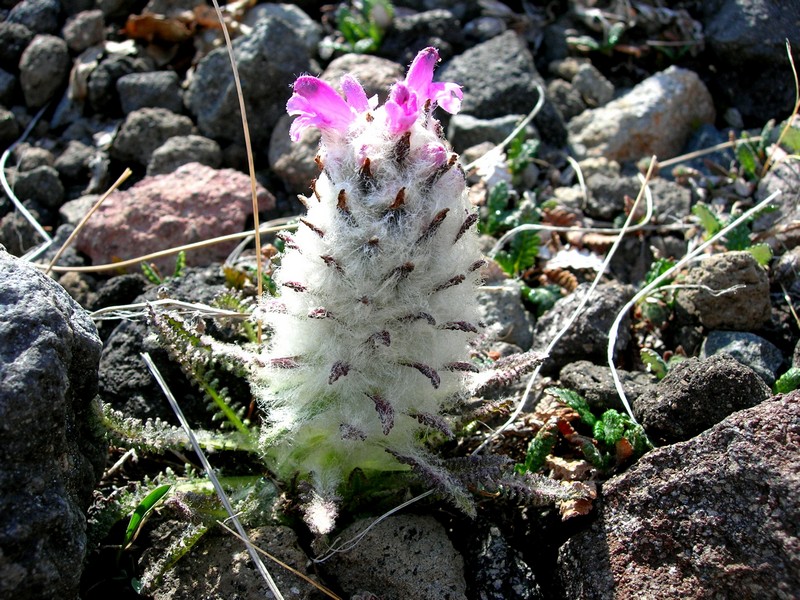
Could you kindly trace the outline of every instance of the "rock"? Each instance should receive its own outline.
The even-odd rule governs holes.
[[[121,102],[117,89],[116,83],[121,77],[133,73],[151,71],[150,66],[146,60],[132,56],[112,54],[102,60],[89,76],[87,86],[87,96],[91,109],[97,114],[116,117],[122,114]]]
[[[0,24],[0,67],[11,73],[17,73],[20,59],[24,51],[34,37],[34,33],[22,24],[3,20]]]
[[[23,0],[13,6],[6,19],[11,23],[17,23],[23,25],[36,34],[54,34],[58,32],[61,21],[61,6],[58,0]]]
[[[768,173],[759,181],[755,196],[755,201],[762,201],[775,192],[780,192],[772,204],[777,210],[760,216],[753,222],[753,231],[762,235],[774,250],[782,251],[800,246],[800,229],[796,226],[800,218],[800,166],[793,160],[786,160],[772,167]]]
[[[44,34],[37,34],[22,54],[19,65],[20,73],[20,83],[27,107],[35,109],[39,108],[53,98],[67,80],[72,65],[66,43],[62,39],[52,35]]]
[[[625,195],[635,200],[641,187],[640,183],[637,177],[612,176],[596,173],[586,178],[586,186],[589,192],[585,209],[587,216],[606,221],[613,221],[619,214],[624,214],[625,204]]]
[[[196,135],[188,135],[171,137],[154,151],[147,166],[147,175],[154,175],[171,173],[180,166],[191,162],[195,162],[215,168],[220,168],[222,161],[222,152],[219,146],[214,140]]]
[[[750,331],[755,330],[768,321],[771,314],[768,277],[766,272],[749,252],[741,251],[712,255],[689,271],[684,282],[687,286],[695,285],[708,287],[719,295],[713,295],[704,289],[694,288],[683,289],[678,292],[677,299],[678,305],[689,313],[696,316],[702,325],[709,329],[727,329],[741,331]],[[735,286],[742,286],[728,293],[718,294]]]
[[[800,514],[800,393],[776,397],[747,410],[736,412],[717,425],[689,441],[653,450],[626,472],[603,483],[604,500],[598,519],[589,529],[571,537],[559,550],[558,569],[564,597],[576,600],[626,598],[690,599],[725,598],[772,598],[784,600],[795,598],[800,585],[800,543],[797,530]]]
[[[80,197],[76,199],[65,202],[59,209],[59,215],[62,221],[66,224],[77,226],[83,218],[97,201],[100,196],[96,194],[88,194]]]
[[[463,37],[461,25],[455,12],[464,4],[448,2],[449,6],[443,6],[433,3],[420,7],[420,11],[412,14],[396,15],[381,45],[380,52],[385,56],[389,56],[404,64],[408,64],[412,61],[419,49],[431,46],[436,47],[444,59],[453,55],[457,49],[463,45]]]
[[[476,542],[465,554],[465,570],[471,597],[487,600],[539,600],[545,597],[530,566],[523,560],[521,553],[510,547],[497,527],[493,526],[487,527],[483,526],[474,537]]]
[[[362,84],[368,97],[378,94],[381,104],[387,99],[389,88],[396,82],[404,78],[405,74],[403,65],[383,58],[368,55],[347,54],[332,60],[320,78],[340,90],[340,78],[346,73],[350,73]]]
[[[778,348],[765,339],[752,333],[731,331],[711,331],[701,348],[701,357],[704,358],[715,355],[726,354],[754,370],[770,388],[774,383],[777,375],[784,363],[783,353]]]
[[[574,76],[571,81],[573,88],[581,95],[582,99],[588,107],[594,108],[603,106],[612,100],[615,91],[612,83],[605,78],[599,70],[590,63],[583,63],[578,68]]]
[[[463,33],[467,42],[473,44],[484,42],[503,33],[508,27],[502,18],[494,16],[482,16],[467,22],[463,29]]]
[[[10,106],[15,103],[15,99],[18,91],[18,85],[17,78],[11,73],[3,69],[0,69],[0,106]]]
[[[479,119],[467,114],[457,114],[450,118],[447,138],[455,151],[461,153],[466,149],[486,141],[499,144],[514,131],[515,127],[524,119],[525,115],[510,115],[489,119]],[[529,126],[527,132],[530,137],[537,137],[534,127]]]
[[[17,197],[22,201],[33,200],[46,208],[58,209],[64,200],[64,188],[60,180],[58,172],[54,167],[42,165],[29,170],[17,173],[14,188]]]
[[[247,13],[243,21],[243,23],[252,27],[256,26],[258,21],[269,18],[276,18],[287,24],[293,31],[296,38],[302,42],[306,49],[306,55],[311,56],[316,54],[319,43],[322,37],[323,27],[299,7],[288,3],[262,3],[254,5]],[[372,57],[362,54],[359,58],[367,59]]]
[[[561,370],[559,376],[561,386],[571,389],[583,396],[591,407],[599,413],[610,408],[622,412],[626,410],[617,392],[611,373],[611,369],[607,366],[596,365],[588,361],[578,361],[565,365]],[[617,373],[622,383],[626,396],[631,403],[657,383],[655,376],[642,372],[631,372],[618,369]]]
[[[0,491],[0,597],[18,600],[49,598],[77,598],[82,563],[87,551],[85,511],[89,505],[92,491],[102,472],[106,449],[92,403],[97,391],[97,368],[101,347],[93,322],[59,285],[34,268],[0,250]]]
[[[653,177],[649,183],[654,205],[654,222],[665,224],[677,222],[691,212],[692,200],[692,191],[676,183],[660,177]]]
[[[397,515],[383,520],[372,528],[351,551],[334,555],[325,565],[326,571],[338,581],[340,587],[348,594],[371,592],[384,600],[466,600],[463,559],[454,549],[442,525],[431,516]],[[373,522],[365,519],[352,524],[339,534],[340,539],[349,540]]]
[[[791,76],[787,77],[787,71],[790,67],[786,53],[786,41],[790,42],[797,62],[797,49],[800,45],[800,35],[794,24],[800,21],[800,8],[796,3],[778,4],[764,0],[716,0],[701,3],[703,32],[709,63],[715,65],[714,74],[710,81],[715,99],[736,108],[746,120],[748,125],[760,127],[769,119],[790,114],[795,100],[795,90]],[[748,73],[748,77],[740,78],[740,73]]]
[[[520,285],[512,281],[507,281],[503,285],[483,287],[478,294],[478,300],[482,319],[487,325],[485,332],[487,336],[495,340],[513,344],[525,351],[531,348],[533,341],[533,331],[534,321],[533,316],[522,303]]]
[[[591,360],[600,364],[606,360],[609,330],[617,314],[633,295],[633,288],[614,282],[598,285],[593,296],[584,308],[581,314],[551,352],[549,359],[545,363],[543,370],[558,369],[566,364],[580,360]],[[534,332],[534,349],[542,352],[571,316],[588,290],[590,284],[581,284],[572,294],[558,300],[555,305],[538,320]],[[622,321],[619,329],[615,351],[620,352],[625,348],[630,340],[629,319],[627,315]]]
[[[183,104],[178,74],[173,71],[152,71],[139,73],[129,73],[116,80],[116,87],[121,103],[123,113],[127,115],[142,108],[162,108],[177,114],[183,113]]]
[[[258,570],[254,567],[247,550],[241,541],[229,534],[208,533],[191,551],[166,573],[156,589],[151,593],[153,600],[195,600],[199,598],[215,598],[222,599],[271,598],[272,594]],[[253,544],[307,575],[311,575],[305,567],[311,562],[300,547],[296,535],[291,528],[284,526],[266,526],[247,531]],[[320,597],[314,586],[285,569],[276,565],[262,557],[267,568],[285,598],[295,600],[313,600]],[[160,556],[151,556],[150,559],[158,560]]]
[[[217,170],[195,162],[182,166],[170,174],[147,177],[125,191],[114,191],[88,222],[76,240],[76,247],[91,257],[94,264],[102,264],[215,237],[242,231],[252,208],[249,178],[242,173],[228,169]],[[229,242],[187,252],[187,263],[197,265],[223,260],[237,243]],[[261,209],[268,210],[274,206],[274,197],[261,187],[258,193]],[[165,273],[171,273],[174,265],[174,256],[153,261]]]
[[[248,120],[254,147],[266,149],[271,131],[280,117],[284,114],[292,83],[298,74],[313,71],[304,42],[295,36],[292,25],[280,18],[271,16],[258,21],[251,34],[235,40],[233,45],[242,86],[246,93],[245,97]],[[243,138],[237,97],[226,48],[220,48],[211,52],[200,61],[184,97],[186,107],[196,118],[197,126],[202,134],[218,141],[239,141]]]
[[[463,86],[464,96],[461,112],[480,118],[488,119],[513,114],[528,114],[535,105],[538,97],[537,82],[544,90],[544,83],[537,71],[531,54],[522,38],[512,31],[507,31],[501,35],[478,45],[455,57],[441,68],[437,75],[437,80],[457,82]],[[566,132],[559,116],[550,103],[547,101],[533,122],[541,134],[543,140],[555,146],[562,146],[566,138]]]
[[[69,18],[62,29],[62,35],[70,51],[77,55],[81,53],[88,48],[104,41],[105,37],[105,25],[103,13],[98,9],[92,10],[82,11]]]
[[[17,139],[21,130],[14,113],[0,106],[0,142],[3,146],[7,146]]]
[[[54,165],[60,176],[66,179],[74,181],[83,180],[88,173],[90,164],[92,159],[95,155],[95,150],[91,147],[77,140],[71,140],[58,157],[54,160]]]
[[[684,441],[713,426],[735,411],[751,407],[769,397],[770,390],[753,370],[725,354],[720,354],[702,360],[693,358],[675,364],[658,384],[646,391],[633,402],[634,413],[655,444],[663,444]]]
[[[558,111],[564,121],[568,121],[574,117],[582,113],[587,107],[580,93],[568,82],[562,79],[554,79],[548,83],[546,90],[546,95]]]
[[[712,98],[705,86],[695,72],[672,66],[646,79],[631,90],[600,108],[585,111],[570,121],[568,126],[570,143],[579,157],[601,156],[622,162],[634,160],[655,155],[661,160],[678,155],[692,132],[700,123],[713,122],[715,115]]]
[[[129,114],[121,126],[113,142],[111,149],[111,156],[122,161],[134,161],[147,166],[154,151],[172,137],[177,136],[185,136],[193,133],[193,125],[190,118],[182,115],[178,115],[164,108],[141,108]]]
[[[16,161],[18,171],[29,171],[37,167],[43,166],[54,167],[54,155],[47,149],[23,143],[18,145],[14,150],[14,154]]]
[[[30,223],[17,211],[13,211],[4,215],[0,220],[0,245],[5,246],[9,253],[16,256],[21,256],[28,250],[32,248],[38,243],[43,241]]]

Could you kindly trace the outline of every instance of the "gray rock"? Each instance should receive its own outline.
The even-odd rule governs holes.
[[[105,38],[105,23],[103,14],[101,10],[95,9],[80,12],[69,18],[62,29],[62,35],[67,44],[68,48],[75,54],[79,54],[88,48],[102,42]]]
[[[786,40],[790,42],[794,52],[800,45],[800,32],[795,25],[800,19],[800,6],[795,2],[779,3],[764,0],[715,0],[698,4],[702,9],[703,34],[709,60],[717,67],[712,82],[714,97],[723,104],[735,107],[751,125],[760,127],[768,120],[777,116],[790,114],[795,101],[795,91],[792,77],[786,77],[786,70],[789,66],[786,53]]]
[[[115,117],[122,114],[121,103],[117,90],[116,83],[121,77],[133,73],[146,72],[151,70],[150,65],[146,60],[132,56],[113,54],[102,60],[98,66],[91,72],[87,85],[89,106],[96,113]]]
[[[106,449],[92,403],[97,390],[97,368],[101,345],[93,322],[59,285],[34,268],[0,250],[0,442],[0,597],[27,600],[46,598],[77,598],[82,563],[86,554],[86,522],[84,512],[89,506],[92,491],[102,472]]]
[[[482,320],[487,324],[486,334],[495,340],[513,344],[526,351],[530,349],[533,343],[533,332],[534,320],[533,316],[524,306],[521,299],[521,285],[513,281],[507,281],[502,285],[485,287],[480,290],[478,297]]]
[[[402,65],[384,58],[367,55],[359,55],[351,53],[333,59],[320,78],[338,89],[342,75],[348,73],[354,76],[363,86],[368,97],[378,94],[381,104],[387,99],[389,90],[392,85],[405,77],[405,69]]]
[[[614,177],[596,173],[587,178],[586,183],[589,193],[585,209],[586,214],[591,217],[607,221],[611,221],[617,216],[623,213],[625,206],[625,196],[636,198],[641,186],[638,178],[618,176]]]
[[[764,381],[768,386],[772,387],[784,361],[783,353],[776,346],[760,336],[747,332],[725,331],[711,331],[701,349],[701,358],[722,354],[726,354],[754,370]]]
[[[473,44],[484,42],[503,33],[508,28],[505,21],[502,18],[494,16],[482,16],[467,22],[463,29],[463,32],[466,39]]]
[[[655,177],[650,180],[649,186],[652,194],[655,214],[654,218],[656,222],[665,224],[678,222],[691,212],[692,196],[691,190],[661,177]]]
[[[449,120],[447,140],[452,144],[455,151],[461,153],[466,149],[487,141],[498,145],[510,134],[526,115],[510,115],[489,119],[479,119],[468,114],[456,114]],[[531,125],[527,129],[528,137],[537,137],[535,129]]]
[[[756,201],[762,201],[776,191],[781,192],[772,204],[777,210],[760,216],[753,224],[753,231],[762,234],[773,249],[792,248],[800,245],[800,229],[796,225],[800,218],[800,167],[795,160],[786,160],[772,167],[768,173],[759,181],[755,196]]]
[[[559,112],[563,119],[567,121],[582,113],[587,107],[580,93],[569,82],[562,79],[554,79],[547,84],[546,93],[548,98]]]
[[[17,79],[13,74],[1,68],[0,69],[0,106],[10,106],[14,103],[14,99],[17,93],[18,84]]]
[[[571,81],[573,87],[581,96],[586,105],[592,108],[603,106],[613,99],[615,89],[612,83],[602,75],[600,71],[590,63],[585,63],[580,65]]]
[[[578,361],[565,365],[561,370],[559,376],[561,385],[575,391],[585,398],[590,406],[600,412],[609,409],[614,409],[624,413],[625,409],[616,390],[611,373],[611,369],[607,366],[596,365],[588,361]],[[642,372],[631,372],[618,369],[617,373],[622,383],[626,396],[631,403],[657,383],[655,376]]]
[[[481,600],[540,600],[545,598],[532,570],[524,561],[521,553],[510,547],[497,526],[481,527],[475,538],[475,545],[465,552],[466,574],[471,597]]]
[[[267,17],[258,22],[250,35],[235,40],[233,45],[242,85],[246,93],[246,107],[253,144],[257,148],[267,148],[270,133],[278,119],[285,113],[285,106],[290,94],[290,87],[297,75],[312,70],[306,46],[294,33],[292,26],[277,17]],[[188,110],[195,116],[199,130],[204,135],[218,141],[238,141],[242,139],[238,101],[226,48],[220,48],[211,52],[200,61],[184,98]]]
[[[634,293],[632,287],[613,282],[598,285],[593,296],[585,307],[583,311],[552,351],[543,368],[547,370],[556,370],[569,363],[579,360],[589,360],[599,363],[605,362],[609,337],[609,330],[617,314]],[[570,317],[589,288],[589,284],[581,284],[572,294],[558,300],[555,305],[538,320],[534,332],[534,349],[542,351],[547,346]],[[620,352],[625,348],[630,340],[629,319],[627,315],[622,321],[619,329],[615,351]]]
[[[261,20],[268,18],[275,18],[284,22],[294,31],[294,35],[303,43],[309,56],[317,54],[317,48],[322,37],[323,27],[299,7],[289,3],[260,3],[248,10],[243,21],[245,25],[254,26]],[[363,55],[358,58],[373,58]]]
[[[222,152],[216,141],[197,135],[173,136],[154,151],[147,166],[147,175],[153,175],[171,173],[180,166],[192,162],[198,162],[205,165],[216,168],[220,167],[222,162]]]
[[[17,73],[19,62],[23,52],[34,37],[34,33],[23,24],[6,21],[0,22],[0,67],[12,73]]]
[[[431,516],[400,515],[387,518],[371,529],[351,551],[337,554],[325,564],[326,571],[338,581],[340,587],[349,595],[367,591],[377,595],[383,600],[466,600],[466,588],[463,559],[454,549],[442,525]],[[339,534],[343,541],[352,538],[373,521],[365,519],[354,523]]]
[[[720,354],[702,360],[693,358],[677,363],[658,384],[641,395],[633,403],[633,412],[655,444],[662,444],[684,441],[713,426],[735,411],[751,407],[769,397],[770,391],[763,381],[753,370],[727,355]]]
[[[58,0],[23,0],[12,7],[7,19],[11,23],[17,23],[23,25],[33,32],[39,34],[55,34],[59,29],[61,21],[61,6]]]
[[[20,82],[26,105],[30,108],[39,108],[52,99],[66,81],[69,75],[71,63],[67,46],[63,39],[47,34],[37,34],[22,54],[19,65],[20,73]]]
[[[699,77],[693,71],[673,66],[646,79],[631,90],[600,108],[585,111],[569,122],[569,142],[579,157],[602,156],[622,162],[656,155],[661,159],[673,157],[679,154],[694,128],[704,122],[713,122],[715,115],[712,97]]]
[[[689,271],[684,282],[687,286],[697,285],[709,288],[714,293],[702,288],[681,289],[677,296],[677,304],[689,313],[695,315],[702,325],[710,329],[727,329],[741,331],[751,331],[757,329],[770,319],[771,310],[768,275],[750,253],[742,251],[712,255]],[[735,286],[743,286],[730,292],[719,294],[719,292],[733,288]]]
[[[446,59],[454,54],[454,49],[463,46],[463,36],[461,24],[458,19],[458,13],[464,7],[464,3],[452,2],[428,2],[419,7],[419,12],[401,15],[396,15],[381,45],[380,51],[383,55],[392,57],[405,65],[409,65],[419,50],[432,45],[438,49],[442,58]]]
[[[178,136],[185,136],[193,133],[193,125],[191,119],[162,108],[143,108],[130,113],[123,123],[111,147],[111,156],[121,161],[134,161],[147,166],[154,151],[171,137]]]
[[[13,211],[4,215],[0,220],[0,245],[5,246],[9,253],[19,257],[38,243],[43,241],[30,223],[17,211]]]
[[[83,180],[88,172],[90,163],[95,154],[95,150],[91,147],[77,140],[71,140],[54,162],[54,166],[61,176],[69,180]]]
[[[239,599],[273,597],[260,573],[253,566],[249,554],[240,541],[231,535],[209,533],[184,557],[171,569],[167,571],[155,590],[151,592],[153,600],[194,600],[198,598]],[[297,535],[287,526],[265,526],[248,531],[248,536],[255,545],[307,575],[314,576],[306,570],[310,562],[298,543]],[[278,588],[288,600],[314,600],[320,597],[315,587],[287,570],[264,561]],[[162,557],[166,548],[158,548],[159,553],[150,552],[144,560],[156,561]]]
[[[501,35],[478,45],[453,58],[440,69],[437,76],[438,80],[456,82],[463,86],[464,94],[462,112],[480,118],[488,119],[513,114],[528,114],[537,103],[538,94],[536,86],[538,82],[544,90],[545,84],[537,71],[531,54],[522,38],[512,31],[507,31]],[[561,146],[566,140],[566,131],[557,111],[547,101],[533,122],[545,140],[555,146]]]
[[[5,148],[18,138],[21,129],[14,113],[0,106],[0,144],[2,144]]]
[[[58,172],[54,167],[43,165],[27,171],[19,172],[16,177],[14,189],[17,196],[21,201],[32,200],[47,208],[56,209],[64,202],[64,187],[60,180]]]
[[[184,111],[178,74],[172,71],[149,71],[151,72],[133,73],[121,76],[116,82],[116,87],[119,95],[123,113],[127,115],[141,108],[163,108],[178,114]]]
[[[576,600],[610,600],[614,598],[702,599],[717,598],[769,598],[785,600],[796,598],[800,583],[800,541],[797,528],[800,515],[800,394],[796,393],[766,401],[755,407],[732,414],[719,424],[690,441],[656,449],[645,456],[629,470],[603,484],[604,498],[597,521],[589,529],[571,537],[559,550],[558,571],[564,597]]]
[[[14,150],[14,154],[16,161],[18,171],[28,171],[41,166],[45,166],[54,167],[54,155],[47,149],[23,143],[17,146]]]
[[[76,199],[65,202],[59,209],[59,215],[64,223],[76,226],[83,218],[97,201],[100,196],[95,194],[88,194],[80,197]]]

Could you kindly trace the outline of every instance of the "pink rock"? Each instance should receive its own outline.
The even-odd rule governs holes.
[[[250,180],[246,175],[232,169],[216,169],[197,163],[188,163],[169,174],[147,177],[127,190],[114,192],[91,218],[77,238],[76,248],[89,256],[94,264],[104,264],[128,259],[177,246],[243,231],[248,217],[252,212]],[[187,264],[200,265],[224,260],[237,241],[205,247],[187,252]],[[257,191],[260,210],[274,208],[275,199],[267,190],[258,185]],[[165,274],[170,274],[176,260],[174,255],[153,262]]]

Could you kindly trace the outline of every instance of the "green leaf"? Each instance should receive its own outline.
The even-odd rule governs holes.
[[[510,193],[508,183],[501,181],[491,188],[487,197],[486,206],[486,217],[485,221],[479,224],[479,232],[494,236],[512,213],[508,208],[508,204]]]
[[[692,213],[699,218],[701,225],[705,231],[704,239],[708,239],[717,233],[723,228],[723,224],[720,220],[711,210],[708,205],[701,202],[698,202],[692,209]]]
[[[756,152],[749,143],[743,143],[736,146],[736,155],[740,165],[747,179],[751,180],[757,178],[760,166],[760,162]]]
[[[644,279],[645,287],[662,275],[676,264],[676,261],[666,258],[660,258],[653,261]],[[672,280],[665,280],[659,285],[668,285]]]
[[[617,45],[619,42],[626,29],[626,24],[623,22],[617,22],[611,26],[608,30],[606,38],[606,47],[610,49]]]
[[[529,444],[524,463],[515,465],[515,471],[521,475],[528,472],[536,472],[544,466],[546,458],[552,451],[558,439],[558,428],[556,423],[549,423],[540,428]]]
[[[495,257],[495,260],[508,275],[516,276],[535,264],[535,260],[538,255],[540,242],[538,234],[533,231],[521,231],[514,236],[512,240],[508,251],[499,251]]]
[[[773,387],[773,392],[782,394],[790,392],[800,387],[800,368],[796,367],[792,367],[776,381]]]
[[[140,265],[140,267],[145,277],[152,283],[156,285],[160,285],[164,282],[157,269],[152,265],[143,261]]]
[[[162,498],[168,493],[172,486],[169,483],[158,487],[148,494],[138,505],[131,516],[124,537],[122,547],[123,550],[128,548],[130,544],[134,541],[141,527],[149,514]]]
[[[630,421],[626,416],[624,416],[614,409],[608,409],[603,414],[601,419],[597,420],[593,428],[593,435],[596,440],[612,446],[624,437],[626,426]]]
[[[182,250],[177,255],[175,268],[172,277],[174,279],[181,277],[184,274],[186,266],[186,252]]]
[[[766,243],[758,243],[746,248],[747,251],[753,255],[753,256],[761,266],[766,267],[772,259],[773,252],[770,246]]]
[[[668,371],[668,366],[661,356],[660,356],[653,350],[649,348],[642,348],[640,351],[640,356],[643,363],[650,368],[650,369],[656,376],[660,380],[664,378]]]
[[[522,293],[525,300],[534,305],[536,317],[540,317],[546,312],[554,306],[557,300],[561,298],[560,286],[555,285],[549,285],[544,287],[532,288],[523,285]]]
[[[597,419],[592,413],[588,404],[584,398],[578,393],[566,388],[550,387],[545,390],[546,393],[553,395],[569,406],[578,413],[582,421],[590,427],[594,427]]]
[[[800,153],[800,129],[788,125],[781,140],[781,144],[784,149],[792,154],[796,154]]]
[[[750,229],[749,224],[745,222],[730,230],[725,236],[725,247],[731,251],[741,251],[749,249],[752,243],[750,237]]]

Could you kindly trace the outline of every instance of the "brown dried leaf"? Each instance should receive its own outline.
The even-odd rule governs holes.
[[[150,42],[156,40],[174,43],[181,43],[192,36],[193,23],[188,24],[179,19],[166,17],[162,15],[151,13],[144,13],[140,15],[130,15],[123,29],[123,33],[130,38]]]

